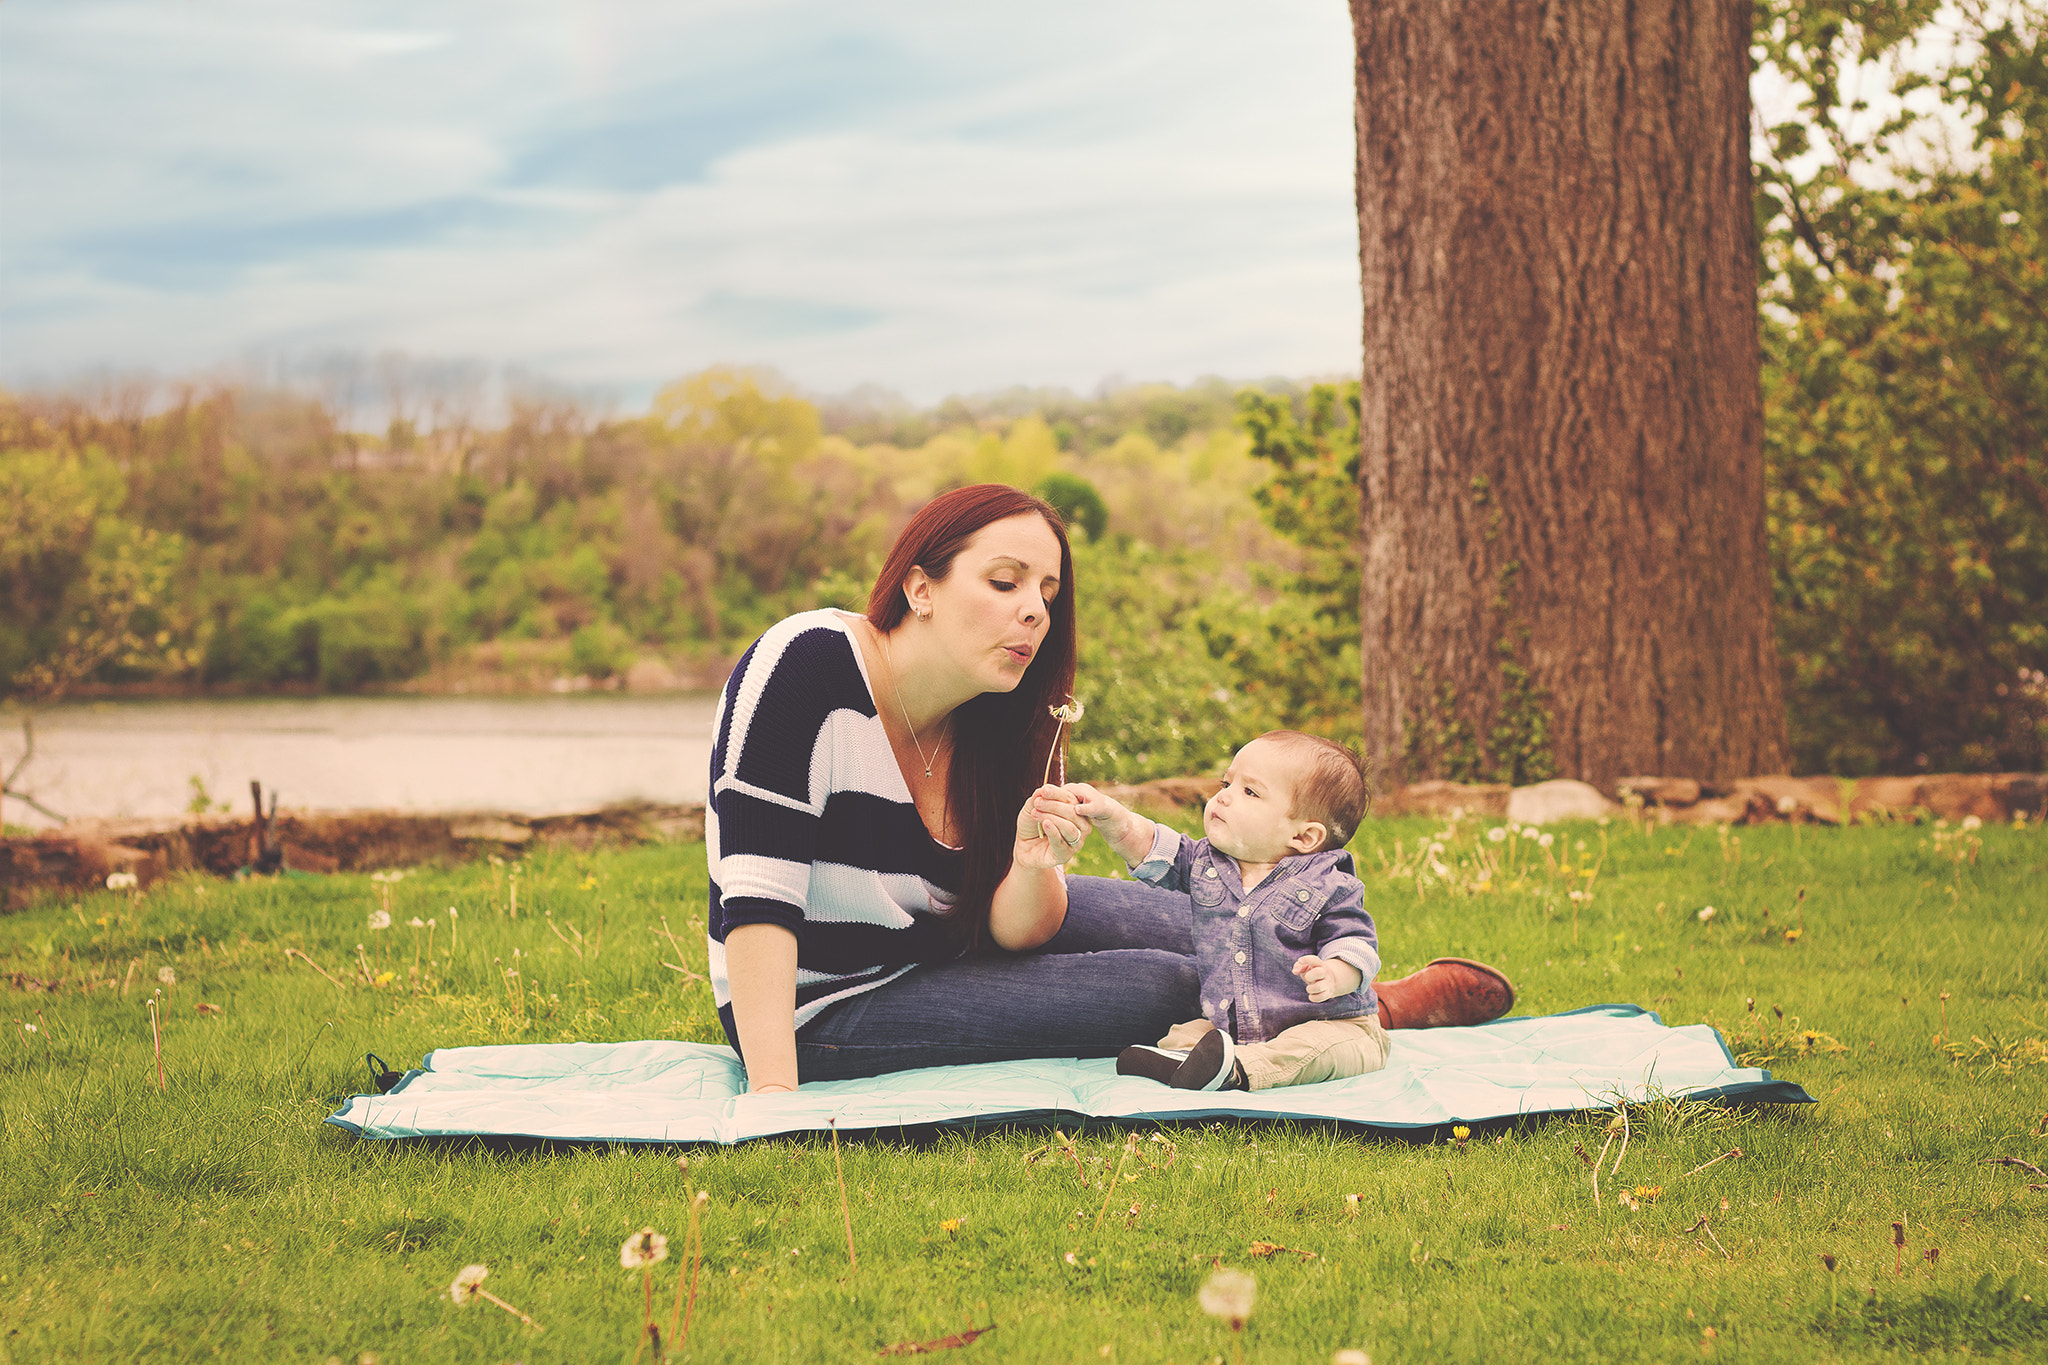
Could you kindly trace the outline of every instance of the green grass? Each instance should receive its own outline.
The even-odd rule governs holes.
[[[1470,822],[1443,849],[1444,874],[1413,875],[1424,822],[1372,825],[1356,842],[1393,974],[1444,953],[1490,958],[1517,979],[1525,1013],[1632,1000],[1677,1023],[1707,1020],[1821,1103],[1748,1112],[1669,1102],[1634,1111],[1626,1159],[1596,1203],[1584,1160],[1606,1143],[1608,1114],[1401,1143],[1316,1127],[1214,1125],[1150,1132],[1109,1192],[1121,1131],[1005,1131],[842,1144],[860,1267],[850,1274],[829,1141],[782,1141],[691,1151],[689,1177],[709,1192],[703,1286],[687,1357],[704,1361],[841,1361],[995,1322],[996,1330],[949,1359],[1061,1361],[1326,1361],[1336,1348],[1365,1348],[1376,1361],[1843,1360],[2038,1356],[2048,1349],[2048,1193],[1994,1155],[2048,1165],[2048,839],[2039,828],[1677,831],[1571,827],[1549,851],[1518,840],[1512,867]],[[184,880],[139,897],[101,892],[0,920],[8,1028],[0,1075],[0,1191],[11,1236],[0,1242],[0,1361],[247,1360],[626,1362],[635,1350],[641,1289],[617,1261],[626,1234],[651,1223],[681,1252],[686,1196],[673,1151],[365,1144],[320,1121],[363,1084],[365,1050],[407,1066],[433,1047],[481,1042],[718,1037],[706,987],[661,965],[702,970],[702,849],[683,845],[592,855],[540,854],[519,872],[519,919],[506,916],[512,869],[482,865],[416,872],[387,887],[360,876],[231,884]],[[1217,1261],[1255,1273],[1260,1300],[1241,1341],[1195,1308],[1195,1291]],[[458,1268],[488,1263],[488,1287],[545,1325],[537,1335],[488,1304],[457,1309],[445,1293]],[[164,1091],[158,1088],[145,1003],[165,966]],[[672,1254],[655,1286],[664,1319],[680,1258]],[[364,927],[386,888],[396,928]],[[387,985],[360,985],[357,943]],[[1894,1273],[1893,1222],[1905,1223],[1904,1270]],[[435,917],[431,960],[411,917]],[[1315,1253],[1253,1256],[1254,1241]],[[1591,901],[1568,899],[1595,864]],[[1616,1195],[1659,1186],[1632,1211]],[[287,946],[351,985],[332,986]],[[500,974],[519,950],[519,991]]]

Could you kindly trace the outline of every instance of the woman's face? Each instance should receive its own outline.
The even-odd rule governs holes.
[[[1025,513],[990,524],[975,534],[957,554],[945,579],[933,581],[916,572],[906,585],[913,610],[929,605],[929,623],[944,658],[976,692],[1014,691],[1041,645],[1049,627],[1050,604],[1061,589],[1059,542],[1050,526],[1036,513]]]

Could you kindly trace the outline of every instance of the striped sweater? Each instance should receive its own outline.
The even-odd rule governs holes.
[[[710,876],[709,971],[716,1004],[728,1038],[737,1049],[723,940],[738,925],[771,922],[791,930],[799,942],[795,1022],[799,1029],[827,1006],[889,982],[920,963],[949,960],[959,952],[939,915],[952,904],[962,881],[964,855],[933,840],[917,812],[877,712],[875,697],[846,617],[834,610],[799,613],[773,626],[747,650],[725,686],[715,723],[705,835]]]

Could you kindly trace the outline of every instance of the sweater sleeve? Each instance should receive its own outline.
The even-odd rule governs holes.
[[[832,731],[838,714],[867,700],[845,637],[827,627],[784,633],[772,631],[753,645],[727,682],[716,725],[706,828],[707,858],[712,886],[710,936],[720,942],[733,927],[756,923],[777,923],[802,939],[824,804],[830,794]]]

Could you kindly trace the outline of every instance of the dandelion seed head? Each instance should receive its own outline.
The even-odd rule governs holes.
[[[119,871],[108,874],[105,883],[108,889],[116,890],[133,889],[138,885],[138,878],[135,873],[124,871]]]
[[[622,1243],[620,1251],[620,1262],[623,1268],[629,1270],[649,1268],[668,1256],[667,1238],[650,1227],[644,1227],[631,1235]]]
[[[1799,803],[1796,798],[1790,795],[1785,795],[1777,799],[1776,806],[1777,811],[1783,815],[1790,815],[1799,809]]]
[[[1970,815],[1963,818],[1960,826],[1963,831],[1973,831],[1982,827],[1982,820],[1977,815]]]
[[[1504,842],[1508,836],[1507,829],[1497,826],[1489,830],[1486,837],[1491,842],[1496,844]]]
[[[409,922],[409,926],[415,928],[425,927],[425,921],[421,918],[415,915]]]
[[[1533,840],[1538,838],[1540,833],[1534,826],[1523,826],[1520,831],[1520,836],[1526,840]]]
[[[388,929],[391,924],[391,915],[386,911],[380,909],[369,913],[367,920],[368,928],[372,931],[382,931]]]
[[[1211,1316],[1228,1321],[1237,1328],[1252,1314],[1256,1291],[1255,1278],[1247,1272],[1228,1267],[1215,1270],[1199,1289],[1197,1297],[1200,1309]]]
[[[1555,841],[1554,835],[1547,833],[1542,833],[1538,839],[1539,847],[1546,849],[1551,848]]]
[[[1070,724],[1080,722],[1085,712],[1085,706],[1077,699],[1071,699],[1063,705],[1049,707],[1049,714],[1061,722]]]
[[[177,978],[175,969],[167,965],[159,968],[156,975],[158,981],[167,986],[175,985]]]
[[[466,1306],[475,1301],[481,1291],[481,1284],[488,1274],[488,1267],[482,1264],[473,1264],[461,1268],[450,1287],[450,1295],[456,1306]]]
[[[1705,923],[1711,920],[1718,912],[1716,907],[1708,905],[1696,912],[1696,917],[1699,922]]]
[[[451,919],[459,919],[459,913],[456,907],[449,906],[446,912]]]

